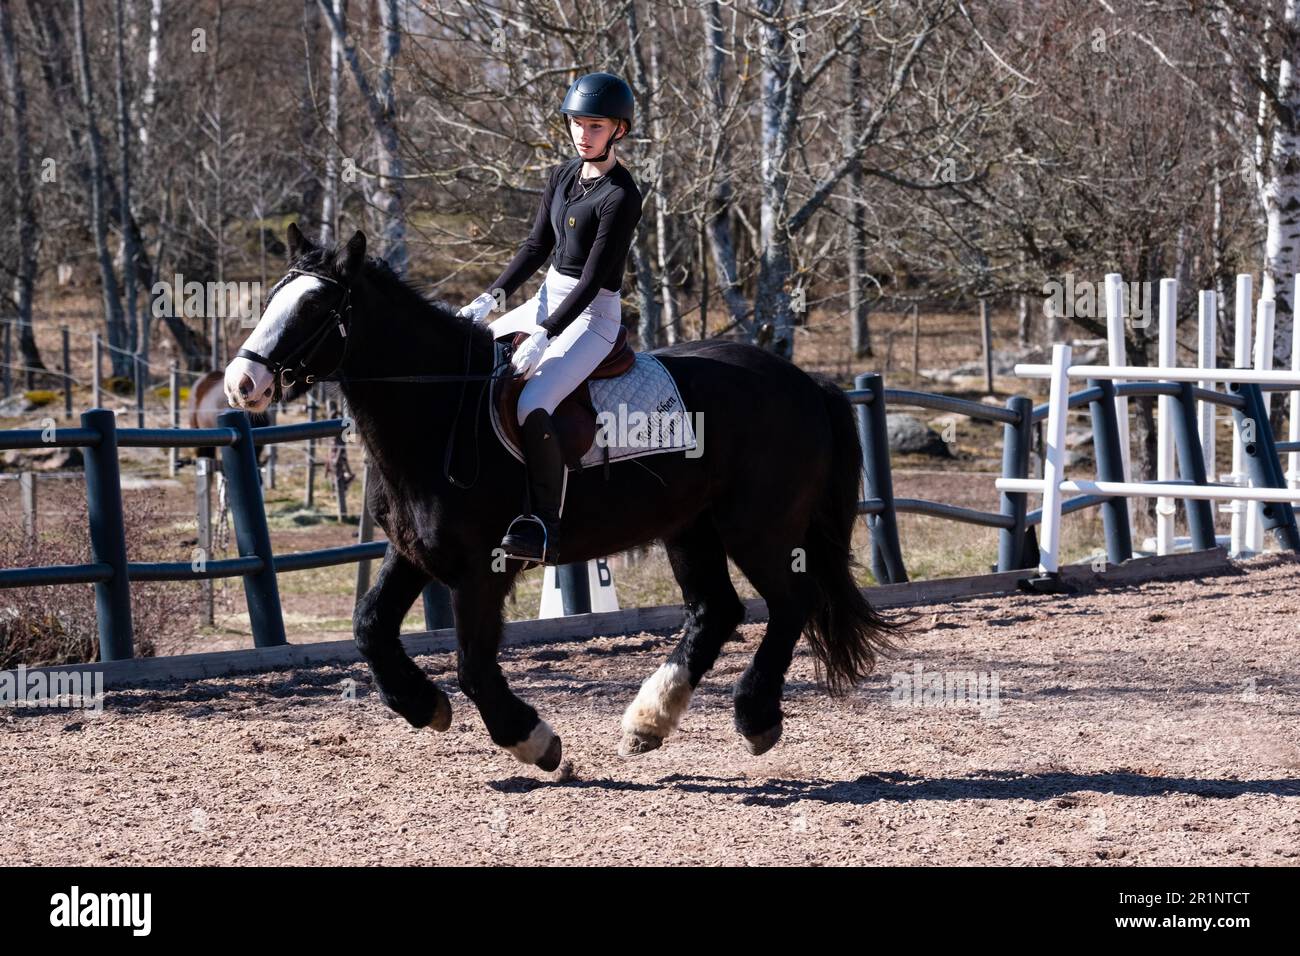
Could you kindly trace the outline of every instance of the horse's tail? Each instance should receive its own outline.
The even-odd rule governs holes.
[[[873,670],[878,653],[892,650],[901,626],[880,616],[865,599],[851,572],[858,564],[852,552],[852,535],[857,515],[863,456],[851,404],[839,385],[818,375],[814,378],[823,390],[831,429],[832,444],[831,467],[828,483],[813,516],[807,540],[807,568],[819,591],[817,606],[805,629],[827,689],[834,695],[845,694]]]

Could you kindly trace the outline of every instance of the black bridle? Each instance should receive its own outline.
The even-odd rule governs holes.
[[[312,364],[332,332],[337,329],[344,348],[331,372],[335,372],[347,356],[348,346],[348,323],[352,317],[352,288],[333,278],[303,269],[290,269],[272,289],[266,300],[268,307],[275,295],[291,276],[302,275],[339,287],[342,291],[337,302],[330,307],[329,316],[333,321],[324,323],[280,362],[245,347],[235,353],[235,358],[244,358],[267,367],[275,381],[275,393],[271,398],[279,402],[280,395],[295,386],[299,375],[307,386],[314,384],[321,378],[321,373],[312,370]],[[294,373],[295,378],[289,378],[290,373]]]
[[[341,289],[339,300],[329,309],[328,320],[280,361],[241,346],[235,355],[259,363],[271,371],[276,386],[271,400],[278,402],[282,394],[297,384],[298,378],[309,386],[321,381],[345,384],[352,382],[387,382],[410,383],[461,382],[462,386],[444,457],[444,477],[458,488],[469,489],[476,483],[480,464],[477,439],[484,397],[489,391],[486,385],[510,364],[508,354],[486,374],[470,372],[473,334],[466,334],[465,373],[457,375],[419,375],[376,377],[342,377],[335,374],[345,361],[350,340],[348,332],[352,314],[351,287],[332,277],[302,269],[293,268],[273,287],[267,301],[268,306],[278,290],[294,275],[310,276]],[[476,404],[475,427],[475,476],[465,484],[451,474],[450,464],[467,385],[471,381],[483,382]],[[316,369],[313,364],[324,345],[336,330],[342,345],[338,361],[327,372]]]

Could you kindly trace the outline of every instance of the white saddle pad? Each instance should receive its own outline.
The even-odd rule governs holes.
[[[583,469],[610,462],[660,453],[693,451],[697,448],[695,432],[675,382],[660,360],[648,353],[638,352],[633,365],[627,372],[615,378],[588,381],[587,385],[597,417],[596,438],[580,462]],[[519,447],[508,438],[502,425],[496,402],[491,402],[491,421],[498,440],[521,462],[525,459]]]

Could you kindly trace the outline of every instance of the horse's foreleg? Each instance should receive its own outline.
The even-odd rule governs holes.
[[[643,684],[622,718],[623,738],[618,752],[628,757],[658,748],[677,728],[702,677],[713,666],[722,646],[744,617],[744,608],[729,577],[725,548],[708,512],[685,530],[664,540],[669,560],[683,594],[685,613],[683,636],[669,658]]]
[[[531,706],[519,699],[510,689],[497,659],[502,632],[502,604],[510,583],[505,574],[490,574],[484,579],[465,581],[453,592],[458,644],[458,673],[461,689],[478,707],[491,739],[522,762],[550,771],[559,765],[562,752],[561,739]]]
[[[436,686],[408,656],[399,639],[401,622],[431,577],[399,553],[395,547],[390,546],[373,586],[356,605],[353,621],[355,642],[363,658],[369,663],[376,686],[384,703],[416,727],[430,726],[439,731],[447,731],[451,721],[451,706],[447,695]]]

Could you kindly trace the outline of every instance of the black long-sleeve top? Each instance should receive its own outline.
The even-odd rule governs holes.
[[[621,293],[622,278],[635,229],[641,217],[642,195],[629,171],[618,162],[604,175],[580,185],[581,157],[551,168],[530,235],[490,289],[502,288],[507,298],[553,255],[555,270],[580,281],[542,324],[551,339],[559,335],[594,299],[601,288]]]

